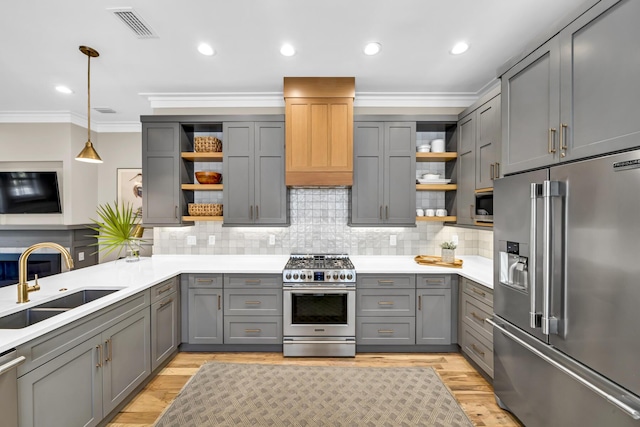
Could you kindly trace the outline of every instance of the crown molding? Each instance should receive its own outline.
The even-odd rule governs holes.
[[[0,123],[70,123],[83,128],[87,128],[87,117],[68,111],[0,111]],[[141,132],[141,124],[138,122],[99,122],[91,121],[91,129],[97,133],[128,132]]]
[[[171,108],[259,107],[274,107],[283,108],[285,104],[282,92],[243,92],[233,93],[140,93],[139,95],[147,98],[152,109]],[[478,99],[478,94],[471,92],[456,93],[436,92],[426,92],[422,93],[410,92],[356,92],[354,106],[359,107],[467,107]]]

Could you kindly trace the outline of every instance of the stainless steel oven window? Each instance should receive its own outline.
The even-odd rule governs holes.
[[[333,325],[348,324],[348,293],[301,293],[291,292],[291,324],[298,324]]]

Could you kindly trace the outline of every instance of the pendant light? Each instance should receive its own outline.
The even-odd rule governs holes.
[[[90,62],[92,57],[98,57],[99,53],[93,48],[85,46],[80,46],[79,50],[88,57],[88,90],[87,92],[88,96],[87,119],[88,117],[87,129],[88,139],[83,150],[79,153],[75,159],[79,161],[91,163],[102,163],[102,160],[94,148],[90,138],[91,134],[90,125]]]

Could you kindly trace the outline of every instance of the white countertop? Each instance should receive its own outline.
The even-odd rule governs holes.
[[[0,317],[46,302],[75,291],[94,288],[105,289],[121,289],[116,292],[53,317],[26,328],[18,329],[0,329],[0,352],[13,348],[112,304],[181,273],[246,273],[281,274],[289,255],[156,255],[149,258],[141,258],[140,262],[130,263],[120,260],[55,275],[39,279],[41,290],[29,293],[30,303],[17,304],[17,286],[13,285],[0,288]],[[459,256],[463,261],[463,268],[459,269],[430,266],[422,266],[415,263],[414,256],[350,256],[357,273],[459,274],[492,289],[493,285],[493,267],[492,260],[477,256]],[[66,291],[59,290],[66,287]]]

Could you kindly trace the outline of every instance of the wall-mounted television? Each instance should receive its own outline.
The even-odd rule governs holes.
[[[0,172],[0,214],[23,214],[62,213],[57,175],[56,172]]]

